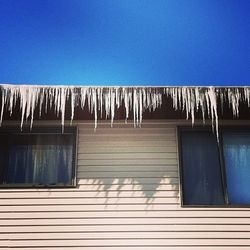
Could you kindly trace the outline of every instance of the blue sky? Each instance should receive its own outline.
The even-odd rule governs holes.
[[[250,0],[244,0],[100,0],[0,0],[0,83],[40,84],[105,85],[233,85],[250,85]]]

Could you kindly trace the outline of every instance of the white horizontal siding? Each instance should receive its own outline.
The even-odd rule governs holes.
[[[179,197],[179,182],[176,131],[176,123],[151,121],[136,129],[130,124],[115,124],[112,129],[107,123],[100,124],[95,133],[92,124],[85,123],[79,124],[77,167],[77,187],[65,189],[0,189],[0,248],[25,249],[47,249],[124,250],[181,250],[199,249],[203,250],[250,249],[250,208],[181,208]]]

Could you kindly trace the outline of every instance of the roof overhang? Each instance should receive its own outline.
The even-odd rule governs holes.
[[[95,127],[98,119],[111,119],[111,125],[114,119],[133,119],[135,126],[140,125],[143,119],[191,119],[193,123],[195,119],[212,120],[212,125],[218,127],[218,119],[249,119],[250,115],[250,87],[234,86],[227,87],[201,86],[161,86],[157,87],[143,86],[114,87],[80,86],[72,86],[24,85],[0,84],[0,122],[4,120],[20,120],[21,125],[26,121],[30,121],[31,127],[34,119],[42,120],[47,119],[51,120],[56,119],[60,119],[63,126],[65,120],[95,119]]]

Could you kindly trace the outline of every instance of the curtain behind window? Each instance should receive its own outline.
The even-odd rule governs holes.
[[[71,182],[72,174],[73,144],[73,136],[68,134],[50,134],[52,135],[44,134],[20,134],[14,135],[14,134],[10,136],[9,147],[9,158],[6,179],[6,183],[27,183],[48,185],[57,184],[68,184]]]
[[[234,204],[250,204],[250,133],[240,132],[225,132],[223,135],[223,139],[224,157],[226,173],[229,203]]]
[[[182,131],[181,136],[181,144],[183,176],[183,201],[185,205],[215,205],[224,204],[224,198],[221,175],[219,158],[219,154],[217,146],[216,138],[211,132],[203,131]]]

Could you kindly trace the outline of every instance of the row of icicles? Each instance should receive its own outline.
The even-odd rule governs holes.
[[[34,117],[34,112],[37,107],[39,110],[39,115],[49,110],[54,109],[56,115],[61,117],[61,123],[64,128],[66,104],[70,101],[71,109],[71,121],[73,121],[75,108],[79,106],[83,109],[87,109],[94,114],[95,120],[95,128],[97,127],[98,111],[102,114],[104,113],[106,117],[111,119],[111,126],[112,126],[116,110],[123,104],[125,108],[125,120],[129,119],[128,118],[131,111],[133,114],[134,126],[140,126],[142,122],[143,112],[147,110],[153,111],[157,108],[161,107],[163,95],[164,94],[172,98],[173,102],[173,108],[176,110],[182,110],[186,112],[186,119],[191,118],[193,125],[195,118],[195,113],[201,109],[204,123],[206,115],[211,118],[212,126],[215,130],[218,137],[218,100],[221,103],[228,102],[235,117],[239,117],[239,106],[240,102],[246,102],[250,107],[250,87],[227,87],[223,88],[209,87],[163,87],[159,88],[155,87],[91,87],[69,86],[52,86],[18,85],[0,84],[1,97],[0,126],[3,120],[3,114],[7,109],[12,115],[13,109],[19,108],[21,113],[21,121],[20,125],[22,129],[24,121],[30,120],[30,128],[32,128]]]

